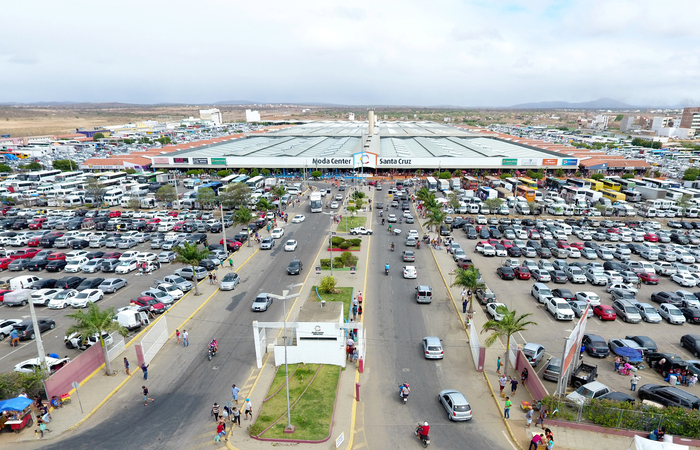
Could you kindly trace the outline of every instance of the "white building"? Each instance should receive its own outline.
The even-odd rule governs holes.
[[[354,113],[349,113],[348,118],[349,121],[353,121],[355,120],[355,116]]]
[[[254,111],[247,109],[246,112],[246,122],[250,123],[251,122],[259,122],[261,121],[260,114],[258,111]]]
[[[205,110],[199,110],[201,120],[208,120],[214,123],[214,125],[219,126],[223,124],[223,120],[222,115],[219,109],[209,109]]]
[[[595,116],[594,121],[591,125],[591,128],[603,129],[604,130],[608,128],[609,116],[602,114]]]

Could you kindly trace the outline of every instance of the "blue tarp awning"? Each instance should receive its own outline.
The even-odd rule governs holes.
[[[28,406],[32,403],[32,400],[24,397],[17,397],[17,398],[6,400],[0,401],[0,412],[9,411],[22,411]]]
[[[614,350],[614,353],[620,356],[628,358],[630,362],[640,362],[642,359],[641,353],[636,349],[629,347],[619,347]]]

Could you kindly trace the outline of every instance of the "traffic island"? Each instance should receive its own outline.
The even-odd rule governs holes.
[[[342,232],[349,232],[353,228],[364,226],[367,220],[367,216],[343,216],[337,226],[337,231]]]
[[[342,368],[334,365],[308,364],[289,365],[289,396],[290,414],[293,433],[287,431],[288,421],[287,411],[286,376],[284,365],[279,366],[267,394],[255,423],[247,427],[252,438],[260,440],[318,443],[326,441],[330,438],[340,377]]]

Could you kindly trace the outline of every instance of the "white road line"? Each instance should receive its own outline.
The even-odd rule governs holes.
[[[518,450],[515,446],[511,440],[510,436],[504,431],[506,430],[502,430],[502,432],[505,438],[506,442],[508,442],[514,450]]]

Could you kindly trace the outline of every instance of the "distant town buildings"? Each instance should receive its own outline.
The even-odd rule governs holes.
[[[250,123],[251,122],[258,122],[261,120],[259,112],[248,109],[247,109],[245,113],[246,117],[246,122]]]
[[[355,116],[354,113],[349,113],[348,118],[349,121],[353,121],[355,120]]]
[[[624,133],[625,132],[631,131],[635,121],[635,116],[625,116],[622,120],[620,124],[620,131]]]
[[[223,118],[221,112],[217,109],[208,109],[206,110],[199,110],[200,118],[205,121],[211,121],[215,125],[220,127],[223,123]]]
[[[680,124],[680,128],[689,128],[697,131],[700,130],[700,107],[693,107],[691,108],[684,108],[683,111]]]

